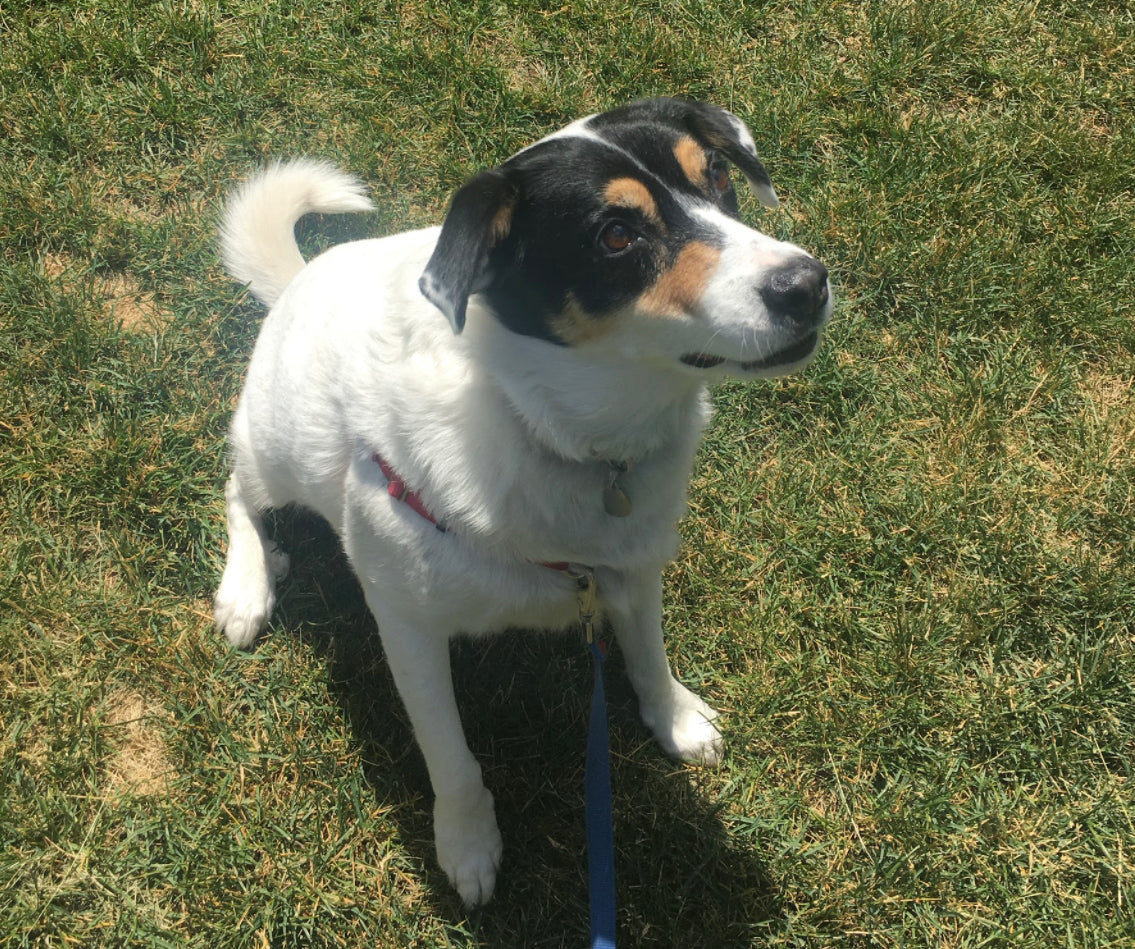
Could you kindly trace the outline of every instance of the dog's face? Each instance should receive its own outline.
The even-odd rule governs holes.
[[[802,250],[742,225],[728,166],[737,166],[763,204],[775,207],[778,201],[746,126],[727,111],[702,103],[654,98],[578,121],[519,153],[498,168],[477,174],[456,194],[420,289],[449,319],[456,333],[463,329],[469,296],[479,292],[500,321],[514,332],[564,346],[606,348],[628,358],[701,375],[778,376],[799,368],[813,356],[832,309],[826,268]]]

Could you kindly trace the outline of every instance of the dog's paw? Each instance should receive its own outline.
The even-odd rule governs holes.
[[[472,795],[439,796],[435,801],[434,814],[435,843],[439,863],[466,906],[472,908],[488,901],[493,893],[502,853],[502,840],[496,820],[492,795],[484,786]]]
[[[641,710],[643,720],[663,748],[670,756],[690,763],[714,767],[720,766],[724,751],[722,735],[714,723],[719,714],[698,696],[674,680],[667,701],[649,705],[643,703]]]
[[[214,621],[232,648],[249,649],[266,626],[276,602],[275,588],[278,581],[286,575],[289,564],[288,555],[274,547],[267,551],[267,562],[240,562],[231,556],[226,566],[221,583],[214,600]]]

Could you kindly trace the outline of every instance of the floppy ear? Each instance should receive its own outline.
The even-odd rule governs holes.
[[[490,251],[508,235],[518,190],[507,174],[498,168],[477,173],[454,196],[433,253],[419,281],[419,287],[424,296],[446,316],[456,335],[464,329],[468,297],[484,287]]]
[[[728,111],[710,104],[694,101],[681,101],[681,105],[685,108],[684,125],[701,143],[722,153],[744,174],[758,200],[767,207],[774,208],[779,207],[779,200],[774,190],[769,176],[758,156],[753,138],[745,123]]]

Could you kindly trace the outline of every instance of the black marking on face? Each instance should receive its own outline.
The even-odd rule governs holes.
[[[716,107],[670,100],[645,100],[591,118],[578,131],[555,135],[515,155],[496,170],[478,175],[458,193],[422,282],[423,292],[449,315],[456,331],[461,331],[467,295],[478,291],[503,325],[517,333],[563,345],[593,338],[630,306],[657,316],[689,316],[717,265],[721,237],[691,210],[701,204],[737,216],[737,202],[724,162],[741,154],[746,175],[765,174],[750,145],[739,137],[740,123]]]
[[[667,98],[656,98],[635,101],[594,117],[589,125],[604,134],[608,127],[651,125],[668,128],[688,134],[707,149],[715,151],[738,167],[753,186],[762,202],[775,206],[776,200],[768,173],[758,157],[750,135],[741,122],[729,112],[711,104],[690,100]]]

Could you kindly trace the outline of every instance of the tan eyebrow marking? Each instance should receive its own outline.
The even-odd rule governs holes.
[[[640,298],[640,303],[645,310],[660,316],[687,316],[702,297],[710,278],[717,269],[721,251],[707,244],[695,241],[685,245],[679,253],[672,267],[662,273],[658,279]]]
[[[629,177],[621,177],[612,180],[608,183],[604,191],[604,199],[610,205],[637,209],[653,221],[661,223],[661,219],[656,202],[645,184],[637,179]]]
[[[704,149],[696,140],[689,136],[681,136],[672,150],[679,164],[689,180],[698,187],[703,187],[707,179],[707,159]]]

